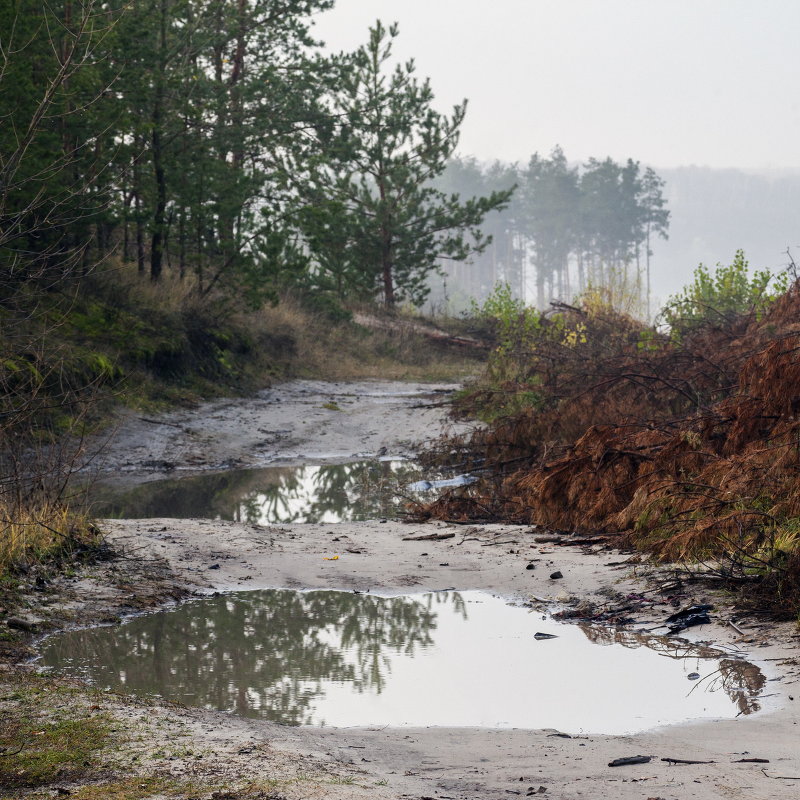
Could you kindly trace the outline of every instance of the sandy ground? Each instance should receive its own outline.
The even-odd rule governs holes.
[[[279,385],[246,399],[229,399],[208,403],[192,410],[179,410],[156,417],[127,413],[110,434],[88,444],[86,473],[96,473],[104,482],[133,483],[202,471],[288,465],[338,463],[382,455],[407,458],[424,440],[453,427],[445,424],[441,404],[457,386],[446,384],[419,384],[396,382],[337,383],[300,380]]]
[[[245,776],[280,777],[279,795],[289,798],[430,798],[458,800],[540,795],[561,800],[608,797],[625,799],[744,798],[755,800],[798,796],[800,769],[800,640],[795,626],[777,626],[738,616],[740,633],[726,623],[733,611],[725,599],[689,583],[681,589],[685,603],[710,599],[717,605],[714,624],[694,630],[694,639],[750,648],[752,660],[769,668],[772,710],[731,720],[678,725],[631,736],[556,737],[553,731],[426,728],[336,729],[291,728],[199,710],[154,705],[153,714],[163,719],[162,736],[177,736],[177,728],[208,755],[200,761],[177,758],[167,768],[223,776],[235,783]],[[163,602],[170,593],[277,587],[329,588],[405,592],[451,588],[488,590],[509,597],[613,603],[626,594],[650,590],[666,573],[627,562],[629,554],[574,544],[563,546],[534,542],[544,532],[520,527],[365,522],[318,525],[260,526],[204,520],[149,519],[108,522],[109,539],[126,556],[110,565],[99,565],[70,584],[64,612],[85,621]],[[433,397],[422,398],[423,388],[397,384],[338,385],[297,382],[263,394],[254,401],[232,401],[176,413],[154,421],[129,418],[96,464],[114,475],[143,481],[164,474],[158,462],[168,462],[177,471],[351,458],[381,451],[406,455],[417,442],[441,432],[442,414]],[[637,623],[659,622],[673,610],[654,593],[655,603],[636,610]],[[615,768],[607,766],[613,758],[652,755],[651,763]],[[109,699],[118,714],[136,716],[138,705]],[[440,541],[403,541],[410,536],[456,534]],[[662,757],[714,763],[670,766]],[[769,763],[732,763],[746,757],[769,759]],[[548,577],[556,569],[564,574],[559,581]],[[321,407],[334,402],[341,412]]]

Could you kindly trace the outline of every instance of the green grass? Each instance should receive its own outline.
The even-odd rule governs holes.
[[[98,770],[95,755],[110,743],[114,722],[107,714],[78,711],[70,708],[54,710],[45,714],[41,702],[41,695],[37,698],[30,695],[20,697],[17,713],[5,715],[0,725],[0,741],[4,750],[0,763],[0,784],[5,790],[46,786],[85,778]]]

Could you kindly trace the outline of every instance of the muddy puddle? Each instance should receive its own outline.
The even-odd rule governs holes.
[[[759,710],[765,677],[757,666],[731,655],[678,640],[601,628],[561,623],[525,607],[509,605],[504,599],[476,591],[387,596],[340,591],[262,590],[204,597],[163,611],[129,619],[120,625],[73,631],[51,637],[42,644],[41,666],[56,673],[88,679],[98,686],[139,695],[157,694],[172,701],[291,725],[364,726],[427,726],[555,729],[569,733],[625,734],[689,720],[729,718]]]
[[[414,462],[403,460],[365,460],[342,464],[287,466],[234,470],[154,481],[128,489],[98,486],[92,492],[92,511],[100,518],[195,518],[216,519],[259,524],[330,523],[397,517],[408,510],[408,503],[419,497],[426,487],[419,483],[421,472]]]

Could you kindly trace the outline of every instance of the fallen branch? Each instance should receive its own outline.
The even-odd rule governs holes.
[[[688,760],[684,759],[678,759],[666,757],[667,758],[661,758],[661,761],[676,765],[680,764],[681,765],[708,764],[717,763],[714,761]]]
[[[605,543],[610,534],[590,537],[582,537],[578,536],[570,538],[554,539],[553,543],[560,546],[579,545],[589,545],[601,543]]]
[[[455,533],[447,533],[445,534],[432,534],[416,537],[404,537],[402,541],[438,541],[450,539],[455,537]]]
[[[625,757],[616,759],[608,763],[608,767],[615,767],[632,765],[649,763],[653,757],[637,755],[639,756]]]

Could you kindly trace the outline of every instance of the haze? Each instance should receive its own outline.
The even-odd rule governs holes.
[[[333,51],[354,49],[366,40],[368,28],[377,19],[400,24],[396,56],[415,59],[419,75],[430,77],[440,111],[468,97],[469,106],[460,141],[460,154],[488,161],[527,162],[532,152],[547,154],[559,144],[573,163],[609,156],[623,163],[628,157],[654,167],[666,181],[665,195],[671,214],[669,241],[654,242],[653,287],[655,305],[687,283],[697,264],[729,263],[738,247],[744,249],[752,266],[777,271],[787,266],[786,250],[800,245],[800,157],[796,132],[800,125],[800,66],[796,39],[800,26],[800,2],[785,0],[499,0],[338,0],[334,9],[319,16],[315,34]]]
[[[354,48],[365,40],[368,26],[377,19],[400,22],[399,56],[415,58],[421,75],[429,76],[442,109],[466,97],[471,101],[461,140],[461,151],[483,159],[526,160],[533,151],[547,152],[559,143],[573,160],[609,155],[616,159],[631,157],[662,168],[691,164],[749,169],[800,168],[796,131],[800,125],[800,60],[797,56],[797,33],[800,29],[800,3],[790,0],[679,0],[655,2],[645,0],[338,0],[335,9],[318,17],[317,34],[333,50]]]

